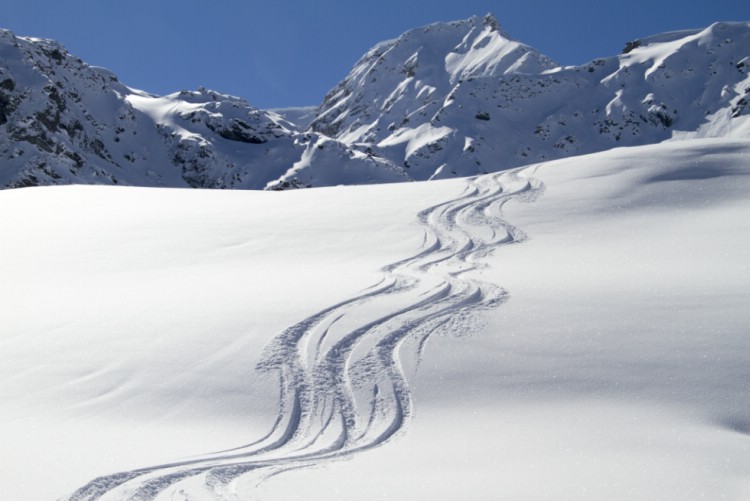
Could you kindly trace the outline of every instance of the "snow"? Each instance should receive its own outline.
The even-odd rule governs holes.
[[[393,135],[376,145],[381,148],[386,148],[405,144],[404,153],[404,157],[408,159],[421,149],[432,143],[436,143],[453,132],[453,130],[447,127],[434,128],[424,124],[416,129],[407,129]]]
[[[727,23],[640,39],[627,53],[566,68],[508,36],[491,15],[421,27],[371,49],[318,107],[260,111],[242,99],[203,88],[158,97],[124,86],[106,69],[86,65],[52,40],[20,38],[0,29],[2,186],[86,183],[162,186],[158,188],[95,186],[37,187],[0,191],[0,357],[0,441],[4,444],[0,490],[8,499],[197,501],[263,499],[747,499],[750,495],[749,299],[750,80],[747,70],[750,23]],[[329,186],[310,190],[240,192],[169,189],[165,187],[280,189]]]
[[[534,57],[533,49],[523,44],[510,40],[491,26],[484,26],[478,34],[474,32],[467,34],[464,40],[467,43],[458,46],[458,51],[452,51],[445,57],[445,68],[450,76],[451,83],[455,85],[460,79],[489,75],[501,75],[507,73],[538,73],[544,70],[554,69],[557,65],[550,60],[543,58]]]
[[[467,179],[281,192],[223,192],[113,187],[51,187],[0,192],[1,303],[0,438],[4,444],[0,490],[10,499],[63,499],[98,476],[165,464],[117,487],[101,498],[122,500],[152,492],[147,499],[308,499],[317,492],[327,499],[746,499],[750,493],[750,403],[747,391],[748,322],[750,145],[746,140],[688,139],[534,164],[515,171]],[[238,458],[212,453],[250,444],[296,415],[285,401],[274,366],[316,384],[297,387],[301,408],[297,432],[266,453],[245,446]],[[345,398],[337,378],[328,379],[328,367],[348,378],[350,421],[325,416]],[[392,359],[368,357],[404,331]],[[295,331],[305,333],[300,344],[286,345]],[[380,389],[370,403],[372,384]],[[299,366],[289,357],[301,353]]]
[[[271,109],[266,111],[274,113],[292,123],[299,130],[306,130],[314,119],[317,111],[317,106],[310,106],[306,107],[301,107],[281,108]]]
[[[191,140],[202,141],[203,139],[200,134],[194,133],[185,129],[173,119],[177,116],[201,110],[205,107],[198,103],[187,103],[180,99],[180,94],[176,93],[171,95],[162,97],[134,94],[124,98],[137,110],[148,116],[156,123],[160,125],[165,125],[173,129],[182,140]]]

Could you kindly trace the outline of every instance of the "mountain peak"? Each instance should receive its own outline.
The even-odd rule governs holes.
[[[347,77],[327,95],[318,118],[312,125],[316,131],[341,138],[348,143],[374,140],[376,129],[383,132],[392,124],[399,124],[415,113],[425,116],[433,116],[458,84],[472,78],[518,74],[537,74],[559,67],[554,61],[526,45],[513,40],[502,32],[498,20],[491,14],[448,23],[436,23],[408,31],[395,40],[375,46],[355,66]],[[373,121],[376,116],[382,117]]]
[[[507,38],[506,34],[504,33],[500,24],[494,14],[490,12],[485,15],[482,19],[483,23],[494,31],[501,32]]]

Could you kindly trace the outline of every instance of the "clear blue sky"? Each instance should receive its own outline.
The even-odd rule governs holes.
[[[594,58],[617,54],[630,39],[678,29],[704,27],[715,21],[750,21],[750,0],[512,0],[373,0],[365,2],[354,0],[121,0],[9,0],[1,7],[0,26],[21,35],[58,39],[73,53],[90,63],[112,69],[124,84],[159,94],[202,86],[246,98],[251,104],[263,108],[319,104],[326,92],[347,74],[354,62],[375,43],[398,36],[405,30],[434,22],[461,19],[493,12],[510,36],[530,45],[563,64],[581,64]]]

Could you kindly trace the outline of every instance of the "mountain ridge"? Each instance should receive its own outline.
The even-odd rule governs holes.
[[[0,32],[0,187],[9,188],[40,185],[85,183],[208,188],[271,189],[425,180],[473,175],[623,146],[649,144],[689,137],[750,137],[750,87],[750,22],[715,23],[706,28],[658,34],[626,43],[623,53],[577,66],[563,66],[506,34],[493,14],[447,23],[437,23],[407,31],[398,38],[377,44],[356,63],[349,74],[327,94],[314,114],[296,112],[305,121],[301,128],[276,112],[253,107],[246,100],[202,88],[159,96],[127,87],[108,70],[86,64],[57,42]]]

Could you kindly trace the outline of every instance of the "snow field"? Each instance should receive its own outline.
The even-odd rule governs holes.
[[[312,492],[330,499],[744,499],[750,492],[747,310],[750,147],[743,141],[693,140],[607,152],[530,166],[519,171],[465,180],[309,190],[282,193],[218,192],[92,187],[36,188],[1,193],[0,244],[3,306],[0,437],[8,447],[1,489],[15,499],[52,499],[71,494],[96,476],[191,461],[210,469],[192,472],[179,466],[150,469],[142,480],[136,473],[101,499],[309,499]],[[344,456],[326,452],[349,425],[326,426],[326,413],[279,413],[279,380],[254,368],[297,325],[312,327],[296,351],[281,351],[280,363],[301,352],[300,368],[315,368],[316,345],[324,352],[359,331],[362,344],[348,352],[347,372],[379,343],[371,338],[448,306],[450,288],[462,306],[469,298],[496,297],[487,307],[451,311],[444,328],[428,323],[403,340],[394,353],[405,393],[383,391],[370,436],[363,404],[350,417],[365,434],[343,442]],[[242,464],[207,453],[244,446],[270,432],[277,417],[286,423],[297,414],[304,424],[286,445],[261,454],[246,447]],[[388,279],[420,279],[423,286],[362,303],[364,308],[330,308],[389,285]],[[388,427],[408,402],[407,426],[382,443],[370,440]],[[354,387],[354,402],[367,403],[367,389]],[[270,476],[237,469],[250,465],[271,471]],[[383,372],[370,379],[385,389]],[[358,328],[388,317],[373,330]]]

